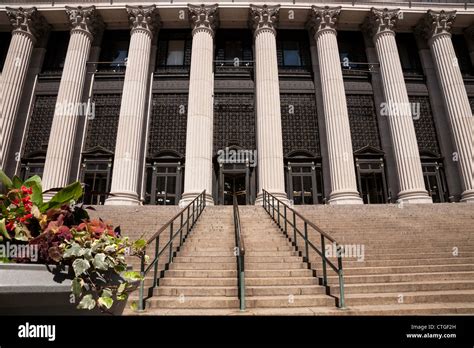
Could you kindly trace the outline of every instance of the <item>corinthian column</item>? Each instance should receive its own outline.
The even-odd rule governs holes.
[[[378,10],[373,7],[363,27],[373,38],[379,60],[385,101],[381,113],[387,116],[391,135],[400,190],[398,197],[399,202],[410,203],[431,203],[432,201],[425,188],[418,146],[406,87],[396,44],[394,28],[399,15],[399,10]]]
[[[250,19],[249,23],[254,32],[255,56],[255,64],[257,127],[258,175],[259,189],[256,202],[262,203],[263,189],[286,201],[287,197],[284,188],[284,169],[279,85],[276,44],[276,30],[280,6],[255,6],[250,7]]]
[[[213,65],[213,43],[214,33],[218,22],[217,11],[217,5],[204,6],[188,5],[190,22],[193,29],[192,33],[193,37],[192,47],[188,105],[187,124],[185,178],[184,191],[180,205],[184,205],[206,189],[206,200],[209,204],[213,204],[212,193],[212,161],[213,139],[213,92],[214,88]]]
[[[0,80],[0,169],[4,169],[5,167],[14,127],[29,66],[33,49],[38,40],[44,36],[48,29],[48,25],[45,20],[39,13],[35,7],[29,8],[21,8],[16,9],[7,7],[6,12],[13,28],[11,41]]]
[[[340,11],[340,7],[331,8],[327,6],[323,8],[313,6],[311,12],[311,18],[308,25],[314,36],[317,46],[324,111],[325,126],[327,138],[331,183],[331,191],[329,199],[329,204],[361,204],[362,200],[357,190],[350,129],[345,93],[336,34],[336,26]]]
[[[155,4],[151,6],[126,6],[131,27],[131,37],[128,55],[128,59],[123,89],[116,144],[111,189],[111,196],[107,199],[105,204],[114,205],[139,205],[139,200],[138,188],[141,168],[140,163],[143,148],[142,143],[144,128],[147,93],[149,64],[152,40],[158,25],[158,21]]]
[[[86,108],[82,105],[83,97],[84,83],[86,76],[87,62],[94,36],[102,27],[101,21],[97,14],[94,6],[88,7],[66,7],[66,12],[69,18],[71,27],[70,38],[56,103],[46,157],[43,178],[43,186],[45,190],[53,188],[66,186],[69,182],[77,128],[79,117],[85,117]]]
[[[450,31],[456,16],[456,11],[448,12],[442,11],[438,12],[430,10],[419,24],[416,29],[418,33],[422,34],[427,40],[433,59],[441,89],[444,105],[449,121],[456,153],[452,157],[456,161],[461,175],[462,193],[461,201],[471,202],[474,203],[474,164],[473,153],[474,141],[473,134],[474,130],[473,117],[463,80],[452,43]]]

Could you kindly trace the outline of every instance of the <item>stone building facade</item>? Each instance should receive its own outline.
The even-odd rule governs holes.
[[[399,2],[285,2],[277,3],[226,1],[217,3],[169,3],[106,1],[76,1],[73,8],[66,2],[30,1],[0,1],[0,100],[1,130],[0,168],[23,177],[40,174],[45,189],[58,188],[78,179],[85,184],[87,204],[185,204],[204,189],[209,203],[228,204],[235,193],[241,204],[259,204],[263,189],[297,204],[376,204],[393,202],[422,203],[458,201],[474,203],[474,68],[474,3]]]

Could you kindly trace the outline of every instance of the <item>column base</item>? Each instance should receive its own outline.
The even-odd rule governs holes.
[[[467,190],[463,192],[461,196],[461,200],[459,201],[466,203],[474,203],[474,190]]]
[[[139,199],[137,194],[132,192],[112,192],[113,196],[111,196],[107,198],[104,205],[141,205],[141,203]]]
[[[328,202],[329,205],[334,205],[363,204],[363,201],[360,196],[358,192],[346,191],[342,191],[344,192],[338,191],[340,192],[331,192]]]
[[[286,205],[291,206],[290,201],[287,197],[287,196],[286,192],[278,191],[277,192],[273,191],[274,192],[269,192],[277,198],[284,202]],[[257,194],[257,196],[254,205],[262,205],[263,207],[263,192],[261,192]]]
[[[433,203],[432,198],[428,195],[427,191],[419,190],[421,191],[401,191],[398,195],[397,203],[422,204]]]
[[[202,193],[200,192],[185,192],[187,193],[183,193],[181,200],[179,202],[178,207],[183,208],[190,203],[194,199]],[[206,191],[205,197],[206,205],[214,205],[214,201],[212,195],[209,195]]]

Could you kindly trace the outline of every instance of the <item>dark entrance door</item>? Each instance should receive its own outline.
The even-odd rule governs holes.
[[[147,191],[145,201],[146,204],[159,205],[177,205],[181,199],[182,187],[181,183],[182,181],[182,167],[180,162],[176,163],[158,163],[156,162],[148,167],[147,180]]]
[[[386,202],[386,181],[385,177],[383,157],[377,158],[364,158],[356,157],[356,171],[358,183],[358,188],[361,196],[365,204],[381,204]]]
[[[236,195],[237,197],[237,201],[239,205],[247,205],[247,196],[246,177],[245,172],[241,174],[224,174],[224,180],[223,205],[233,205],[233,196]]]
[[[424,180],[426,189],[432,198],[433,203],[441,203],[446,201],[446,187],[443,173],[441,167],[440,163],[426,163],[425,161],[422,165]]]
[[[322,173],[320,164],[310,163],[298,163],[288,162],[286,169],[287,169],[287,192],[290,200],[292,200],[294,205],[317,204],[321,204],[323,201],[322,186]]]

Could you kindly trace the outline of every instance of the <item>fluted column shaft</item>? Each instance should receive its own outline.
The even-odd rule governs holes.
[[[437,22],[438,28],[433,28],[428,43],[433,59],[441,89],[444,105],[449,122],[456,152],[453,157],[457,162],[461,178],[462,191],[461,201],[474,203],[474,123],[469,101],[459,66],[460,65],[454,63],[457,61],[451,38],[450,27],[439,28],[442,19],[454,21],[454,13],[437,13],[433,11],[427,15],[430,25]]]
[[[0,169],[5,169],[7,159],[12,138],[14,127],[20,104],[22,94],[34,47],[38,39],[44,35],[47,25],[35,7],[27,9],[19,8],[20,9],[7,8],[7,14],[14,29],[0,80]]]
[[[213,68],[213,37],[211,32],[206,29],[197,29],[193,34],[189,90],[186,145],[186,158],[184,191],[182,201],[183,204],[191,200],[204,190],[206,190],[206,198],[208,203],[212,203],[212,176],[213,126],[213,91],[214,87]]]
[[[46,158],[43,177],[43,186],[45,190],[52,188],[65,186],[69,183],[73,152],[75,143],[77,124],[80,117],[84,117],[87,115],[80,113],[86,109],[81,105],[83,95],[84,83],[86,75],[86,63],[88,59],[92,42],[92,38],[90,34],[82,30],[73,30],[71,33],[69,44],[57,97],[56,106],[51,129]]]
[[[406,87],[395,39],[395,33],[391,28],[398,17],[398,11],[385,11],[375,14],[377,23],[374,28],[377,32],[373,35],[374,42],[379,60],[388,119],[392,140],[400,190],[398,197],[399,202],[414,203],[431,203],[432,201],[425,188],[418,146]]]
[[[250,10],[250,23],[254,29],[255,61],[256,126],[258,163],[258,191],[256,203],[262,203],[263,189],[283,200],[287,200],[284,183],[284,167],[280,99],[276,43],[276,29],[279,12],[279,6],[252,6]]]
[[[257,131],[258,171],[259,191],[258,196],[262,196],[262,190],[264,189],[273,194],[286,199],[286,194],[284,190],[284,168],[280,101],[277,57],[275,33],[271,30],[264,29],[258,31],[255,36],[255,67],[256,89]]]
[[[205,6],[188,5],[188,8],[193,37],[192,46],[188,104],[187,125],[184,192],[179,205],[185,205],[206,189],[205,198],[208,204],[213,204],[212,191],[212,179],[213,131],[213,95],[214,87],[213,64],[214,54],[213,44],[215,29],[218,23],[217,5]]]
[[[116,143],[111,190],[111,196],[106,200],[106,204],[113,205],[139,205],[139,182],[141,166],[143,133],[146,114],[146,109],[149,65],[153,33],[150,23],[146,22],[155,10],[154,6],[144,8],[140,6],[134,7],[127,7],[131,18],[132,26],[127,65],[123,89]]]
[[[331,183],[331,190],[329,198],[329,204],[361,204],[362,200],[357,190],[353,153],[347,105],[338,49],[335,26],[340,8],[322,8],[312,7],[313,18],[311,24],[317,46],[323,103],[329,162]]]

